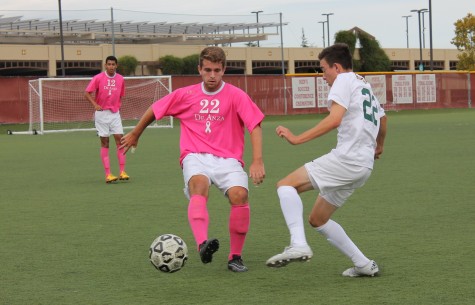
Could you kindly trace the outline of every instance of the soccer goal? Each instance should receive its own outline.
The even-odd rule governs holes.
[[[84,96],[85,89],[92,78],[41,78],[29,81],[29,130],[25,132],[14,132],[14,133],[37,134],[90,130],[94,130],[94,109]],[[122,100],[122,105],[120,111],[124,129],[133,128],[152,103],[171,92],[171,76],[146,76],[142,77],[124,77],[125,83],[125,96]],[[148,127],[160,127],[173,128],[173,117],[166,117],[153,123]]]

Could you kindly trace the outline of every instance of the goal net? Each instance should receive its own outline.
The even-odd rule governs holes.
[[[41,78],[29,81],[29,127],[28,134],[38,134],[87,130],[95,130],[94,123],[94,109],[88,100],[84,97],[85,89],[92,78]],[[144,77],[124,77],[125,83],[125,95],[122,99],[122,105],[120,111],[124,129],[133,128],[152,103],[171,92],[171,76],[148,76]],[[166,117],[153,123],[148,127],[173,127],[173,117]]]

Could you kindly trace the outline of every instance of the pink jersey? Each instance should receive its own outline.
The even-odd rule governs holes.
[[[100,73],[93,77],[86,89],[86,92],[92,93],[93,91],[95,94],[95,100],[98,105],[100,105],[103,110],[109,110],[113,112],[118,112],[121,106],[121,99],[125,94],[125,83],[122,75],[117,73],[111,77],[105,72]]]
[[[240,161],[244,165],[243,159],[244,143],[244,126],[250,132],[264,120],[264,115],[256,105],[244,91],[232,85],[224,83],[218,91],[210,93],[205,91],[202,83],[180,88],[154,103],[152,109],[157,120],[168,115],[178,118],[181,122],[180,151],[180,165],[188,153],[209,153],[219,157],[234,158]]]

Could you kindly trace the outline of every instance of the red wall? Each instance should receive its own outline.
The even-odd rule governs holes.
[[[0,124],[5,123],[23,123],[28,122],[29,117],[28,108],[29,93],[28,86],[28,81],[32,78],[16,77],[10,78],[0,78]]]
[[[291,77],[285,77],[278,75],[225,75],[224,80],[246,91],[266,115],[302,114],[327,112],[326,108],[314,108],[292,109],[292,94]],[[472,104],[475,97],[475,73],[451,73],[445,72],[443,73],[436,73],[437,101],[433,103],[425,103],[419,104],[414,101],[412,104],[394,104],[392,101],[391,74],[386,74],[386,87],[387,103],[383,106],[387,110],[395,110],[441,108],[469,108],[469,94],[471,94]],[[27,123],[29,119],[28,106],[29,93],[28,86],[28,81],[34,78],[16,77],[0,78],[0,124],[15,123]],[[201,80],[199,76],[172,76],[172,83],[173,89],[196,83]],[[415,85],[413,95],[416,96]],[[470,76],[470,88],[468,80]]]

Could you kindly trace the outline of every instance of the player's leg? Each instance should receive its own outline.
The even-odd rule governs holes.
[[[285,248],[283,252],[274,256],[267,260],[266,264],[270,267],[281,267],[286,265],[291,262],[298,261],[307,261],[313,256],[313,252],[308,245],[305,234],[303,216],[303,204],[298,193],[313,189],[307,171],[305,167],[301,167],[277,183],[277,191],[279,198],[281,207],[290,235],[290,245]]]
[[[104,168],[106,179],[106,183],[111,183],[118,180],[118,178],[112,174],[110,168],[109,147],[109,137],[100,137],[101,145],[101,149],[100,153],[102,162]]]
[[[189,223],[196,241],[202,262],[206,264],[211,262],[213,255],[219,248],[219,241],[215,238],[209,238],[208,236],[209,216],[207,208],[207,204],[209,185],[209,178],[203,175],[195,175],[189,180],[188,185],[190,197],[188,208],[188,217]]]
[[[214,238],[208,238],[209,216],[207,206],[208,197],[210,184],[211,184],[210,180],[206,174],[207,170],[206,165],[207,162],[202,155],[196,154],[189,154],[183,161],[183,171],[185,186],[184,192],[189,200],[188,209],[188,218],[191,229],[196,242],[200,257],[203,263],[211,263],[213,254],[219,249],[219,241]]]
[[[228,269],[235,272],[246,272],[248,269],[244,264],[242,260],[242,253],[244,246],[246,237],[249,230],[250,222],[250,209],[248,201],[248,191],[246,188],[239,186],[234,186],[227,191],[226,193],[231,204],[229,219],[230,247],[230,252],[228,258]]]
[[[230,251],[228,257],[228,269],[234,272],[244,272],[249,269],[244,265],[242,258],[242,254],[247,234],[249,230],[250,220],[250,210],[248,194],[248,189],[249,177],[242,167],[241,163],[237,159],[231,158],[223,158],[213,157],[215,166],[213,170],[211,178],[213,182],[222,193],[227,197],[230,204],[230,210],[228,227],[230,236]]]
[[[120,168],[119,175],[119,179],[122,180],[129,180],[130,178],[126,172],[125,171],[126,160],[126,156],[124,153],[124,148],[120,149],[121,144],[120,140],[123,136],[123,134],[113,134],[115,141],[117,150],[116,151],[117,158],[119,163],[119,170]]]
[[[121,117],[119,112],[115,113],[110,113],[111,118],[110,129],[111,134],[114,136],[116,147],[116,153],[119,164],[119,180],[129,180],[130,178],[125,171],[126,161],[126,156],[124,153],[124,148],[120,149],[121,144],[120,141],[123,136],[123,129]]]
[[[110,169],[109,146],[109,138],[110,136],[108,111],[95,111],[95,125],[97,133],[100,138],[101,147],[100,152],[101,160],[104,168],[106,179],[106,183],[116,182],[118,178],[111,173]]]
[[[365,275],[372,276],[376,274],[379,270],[377,264],[373,261],[368,259],[360,250],[349,237],[341,226],[336,222],[330,219],[333,214],[350,196],[355,190],[352,189],[348,190],[342,190],[327,194],[323,196],[319,195],[313,208],[309,218],[310,224],[322,235],[334,246],[351,260],[355,266],[343,272],[343,276],[349,276],[353,277]]]

